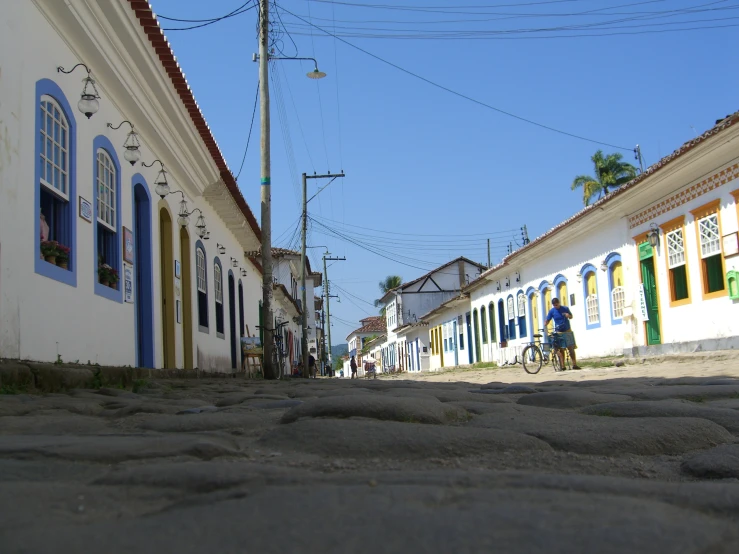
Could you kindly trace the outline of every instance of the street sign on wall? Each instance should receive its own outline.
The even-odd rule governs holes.
[[[639,316],[642,321],[648,321],[649,319],[645,292],[644,285],[640,283],[639,290]]]

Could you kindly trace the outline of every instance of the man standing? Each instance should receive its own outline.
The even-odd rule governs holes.
[[[574,334],[571,328],[569,320],[572,319],[572,314],[567,306],[561,306],[558,297],[552,300],[552,308],[546,316],[545,326],[554,319],[555,331],[560,334],[561,347],[566,347],[570,354],[573,364],[573,369],[581,369],[577,364],[575,351],[576,345]],[[560,360],[560,367],[564,370],[564,355],[561,349],[558,353]]]
[[[354,356],[351,356],[350,364],[351,372],[351,379],[359,378],[357,376],[357,364]]]

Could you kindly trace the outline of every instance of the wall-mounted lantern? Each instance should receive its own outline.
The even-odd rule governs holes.
[[[217,243],[217,247],[219,254],[223,255],[224,254],[226,253],[226,249],[225,246],[224,246],[219,243]]]
[[[111,123],[107,123],[107,127],[117,131],[125,122],[131,127],[123,146],[124,150],[124,158],[133,166],[141,158],[140,147],[140,142],[137,133],[135,132],[133,124],[126,120],[125,120],[115,127]]]
[[[656,248],[659,242],[659,229],[653,222],[650,226],[650,230],[647,234],[647,239],[652,248]]]
[[[233,257],[231,257],[231,263],[234,268],[238,267],[239,263],[237,259]]]
[[[141,165],[148,168],[151,167],[156,163],[160,164],[161,168],[155,180],[155,191],[162,199],[167,196],[170,192],[170,188],[167,179],[166,174],[166,170],[164,165],[161,161],[157,159],[148,165],[141,161]]]
[[[67,72],[62,66],[57,66],[57,71],[66,74],[70,74],[78,67],[82,66],[87,72],[87,76],[83,80],[83,90],[77,106],[80,112],[84,114],[89,119],[99,110],[99,94],[96,88],[95,80],[92,78],[91,71],[84,63],[79,63]]]

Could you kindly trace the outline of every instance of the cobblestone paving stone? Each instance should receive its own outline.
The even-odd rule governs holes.
[[[63,394],[0,395],[0,551],[4,553],[78,553],[104,550],[111,553],[281,552],[374,553],[380,552],[635,553],[736,554],[739,550],[739,366],[730,360],[714,370],[667,363],[574,373],[527,376],[520,368],[356,381],[324,379],[272,383],[234,379],[164,380],[138,384],[136,392],[113,388],[75,389]]]

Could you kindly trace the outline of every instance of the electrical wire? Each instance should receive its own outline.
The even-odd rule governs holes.
[[[238,181],[243,168],[246,157],[249,147],[255,116],[259,95],[260,84],[258,79],[257,84],[256,93],[252,116],[249,131],[248,137],[244,153],[242,159],[240,167],[235,179]]]
[[[196,22],[201,21],[200,24],[187,27],[173,28],[161,28],[165,31],[183,31],[201,28],[217,23],[223,20],[243,14],[250,10],[255,8],[257,4],[252,0],[248,0],[248,1],[235,10],[223,16],[206,20],[195,20],[179,19],[155,14],[157,19],[161,19],[178,22]],[[247,6],[251,3],[251,6]]]
[[[287,13],[317,28],[329,36],[333,36],[341,42],[363,53],[400,71],[447,92],[481,106],[516,119],[548,130],[553,132],[588,142],[626,151],[633,151],[633,148],[624,147],[592,139],[557,129],[514,114],[473,98],[467,95],[435,82],[385,59],[330,33],[330,32],[303,19],[284,8],[279,8]]]

